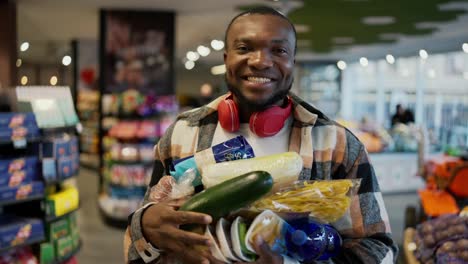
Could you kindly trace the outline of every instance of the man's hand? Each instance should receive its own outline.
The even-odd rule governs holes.
[[[186,263],[209,263],[212,258],[208,248],[210,241],[208,237],[191,232],[184,231],[179,229],[179,225],[188,224],[209,224],[212,220],[211,216],[205,214],[193,212],[176,211],[182,205],[183,201],[162,202],[148,207],[143,214],[142,219],[142,228],[144,237],[155,246],[171,255],[181,259]],[[193,248],[205,248],[206,250],[195,249]]]
[[[248,263],[265,264],[283,264],[283,257],[280,255],[272,251],[269,246],[263,239],[261,236],[257,236],[255,242],[254,247],[255,251],[259,256],[259,258],[254,262],[250,262]],[[246,262],[242,262],[240,263],[244,263]]]

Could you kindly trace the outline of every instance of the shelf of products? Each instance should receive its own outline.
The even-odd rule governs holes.
[[[177,105],[174,96],[165,96],[135,101],[150,102],[154,109],[152,110],[146,109],[147,116],[139,115],[138,109],[144,108],[140,105],[135,105],[131,107],[125,104],[132,104],[136,97],[145,96],[138,94],[134,91],[130,91],[130,95],[123,93],[118,101],[115,94],[103,96],[103,100],[123,105],[102,104],[104,116],[103,123],[105,137],[103,139],[102,182],[101,191],[102,195],[99,202],[103,214],[115,220],[125,220],[129,214],[138,208],[140,201],[143,197],[150,179],[154,157],[154,145],[167,128],[172,122],[177,111]],[[150,106],[143,106],[150,109]],[[114,115],[109,122],[111,115]],[[126,118],[121,119],[122,115]]]
[[[49,261],[42,261],[43,247],[54,253],[52,261],[62,261],[62,257],[71,258],[67,254],[76,254],[74,242],[79,240],[79,234],[77,228],[69,228],[69,242],[60,240],[53,236],[54,232],[54,223],[64,221],[76,227],[76,212],[79,199],[78,190],[67,180],[77,175],[79,167],[77,130],[76,126],[78,119],[69,115],[74,115],[73,105],[68,105],[72,98],[68,98],[63,94],[69,94],[69,90],[55,87],[49,89],[45,87],[21,87],[17,92],[20,108],[32,109],[41,113],[0,113],[0,131],[11,130],[23,126],[28,126],[27,131],[34,134],[35,140],[31,142],[28,138],[29,134],[15,135],[11,140],[22,140],[26,141],[25,148],[17,148],[15,145],[0,149],[0,260],[10,263],[9,259],[28,259],[28,263],[53,263]],[[50,109],[30,107],[38,104],[37,100],[45,100],[46,97],[51,102],[50,106],[55,106]],[[59,104],[58,99],[47,96],[51,94],[61,94]],[[50,120],[46,120],[46,115],[50,115]]]

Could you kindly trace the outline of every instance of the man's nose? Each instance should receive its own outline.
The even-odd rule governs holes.
[[[269,52],[263,50],[259,50],[252,53],[250,58],[248,62],[249,66],[254,67],[261,70],[262,69],[268,68],[273,66],[273,63],[271,55]]]

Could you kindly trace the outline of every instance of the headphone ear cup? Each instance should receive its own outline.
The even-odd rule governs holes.
[[[285,122],[290,115],[292,110],[292,103],[289,99],[288,104],[284,109],[278,106],[274,106],[269,108],[264,111],[255,113],[251,115],[249,122],[249,126],[251,131],[260,137],[269,137],[274,135],[278,133],[282,128]]]
[[[238,130],[240,126],[239,119],[238,109],[236,104],[233,100],[228,97],[224,100],[221,101],[218,106],[218,117],[221,127],[226,130],[230,132],[234,132]]]

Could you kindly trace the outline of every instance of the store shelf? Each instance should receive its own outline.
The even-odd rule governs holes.
[[[43,195],[39,195],[35,196],[29,197],[22,199],[16,200],[4,201],[0,202],[0,207],[6,206],[9,205],[18,204],[31,201],[44,199],[45,196]]]
[[[52,134],[65,133],[76,134],[77,132],[77,125],[73,125],[71,126],[58,127],[48,128],[41,128],[41,132],[43,135]]]
[[[109,164],[127,165],[139,165],[137,164],[149,165],[153,164],[154,161],[153,160],[143,161],[142,160],[134,161],[116,160],[109,160],[105,162]]]
[[[70,179],[77,177],[79,174],[79,172],[77,172],[77,173],[69,177],[65,178],[57,179],[58,180],[49,181],[45,180],[44,183],[47,186],[51,186],[62,183],[63,182]]]
[[[15,148],[17,148],[14,143],[13,140],[0,140],[0,146],[11,146]],[[26,143],[38,143],[43,139],[40,137],[30,137],[26,138]]]
[[[66,256],[59,259],[54,262],[51,263],[54,264],[61,264],[66,262],[75,256],[81,249],[82,245],[82,241],[80,239],[80,242],[78,246],[74,249],[73,249],[71,253],[70,253]]]
[[[32,245],[45,241],[45,237],[41,237],[24,243],[18,245],[12,246],[5,248],[0,248],[0,256],[1,254],[13,249],[20,248],[25,246]]]
[[[116,118],[122,120],[141,121],[147,120],[156,119],[164,115],[166,113],[157,113],[159,114],[155,114],[147,116],[143,116],[136,114],[116,114],[118,115],[112,114],[106,114],[101,117],[104,118]]]
[[[78,211],[81,208],[79,207],[77,208],[72,210],[60,216],[46,216],[45,219],[44,219],[46,223],[54,222],[55,221],[66,217],[73,213]]]

